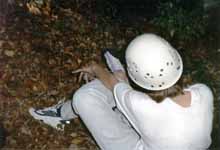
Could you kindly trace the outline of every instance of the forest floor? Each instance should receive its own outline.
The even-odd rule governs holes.
[[[53,105],[62,99],[71,99],[72,95],[83,83],[77,83],[77,76],[70,73],[92,59],[100,60],[100,50],[104,48],[112,48],[121,51],[125,49],[130,40],[140,33],[151,32],[158,33],[156,29],[145,20],[140,24],[133,24],[122,22],[115,22],[91,12],[83,13],[77,10],[60,8],[55,15],[49,17],[33,15],[23,9],[17,8],[16,13],[12,20],[5,28],[0,30],[0,118],[7,132],[6,143],[4,149],[28,149],[68,149],[93,150],[98,148],[88,131],[79,119],[71,120],[71,124],[66,126],[64,132],[56,130],[33,119],[28,112],[29,107],[40,108]],[[219,124],[217,120],[217,113],[219,113],[219,106],[220,97],[216,94],[220,92],[220,65],[217,61],[220,57],[220,48],[214,37],[207,37],[196,41],[187,43],[182,42],[176,43],[170,43],[180,49],[184,59],[186,74],[194,81],[204,82],[212,88],[215,96],[215,113],[213,139],[213,148],[217,144],[216,135],[219,128]]]

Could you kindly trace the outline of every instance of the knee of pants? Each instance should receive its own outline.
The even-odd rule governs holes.
[[[90,112],[100,105],[102,105],[103,102],[102,99],[105,99],[105,95],[103,95],[96,90],[88,89],[78,89],[73,96],[72,105],[76,113],[80,115],[81,112],[85,112],[85,111],[89,113]]]

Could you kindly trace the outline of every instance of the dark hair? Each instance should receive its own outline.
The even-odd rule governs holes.
[[[182,76],[175,85],[174,85],[167,89],[159,91],[147,91],[147,94],[154,100],[159,103],[160,102],[161,102],[167,97],[171,97],[171,98],[176,96],[179,95],[183,94],[183,89],[189,85],[192,84],[192,80],[190,76],[183,76],[182,74]]]

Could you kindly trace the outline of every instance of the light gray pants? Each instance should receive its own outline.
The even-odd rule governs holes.
[[[140,139],[138,135],[129,124],[120,112],[112,109],[115,105],[114,98],[112,92],[108,89],[98,80],[94,80],[86,84],[76,91],[74,95],[72,101],[67,101],[63,106],[61,110],[61,116],[65,119],[73,119],[79,115],[97,142],[101,149],[108,150],[132,150],[136,149],[138,141]],[[73,113],[72,106],[74,110],[76,114]]]

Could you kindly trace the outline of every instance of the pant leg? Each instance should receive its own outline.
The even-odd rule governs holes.
[[[113,96],[111,91],[106,88],[99,80],[95,80],[90,83],[86,85],[81,88],[74,94],[72,103],[75,111],[81,118],[97,142],[101,149],[108,150],[131,150],[135,149],[139,140],[139,136],[127,123],[123,122],[121,118],[111,109],[115,104]]]
[[[111,91],[104,87],[101,82],[97,80],[94,80],[82,86],[78,91],[84,90],[85,89],[89,89],[96,88],[101,91],[100,92],[100,93],[104,93],[104,95],[103,95],[105,98],[107,103],[112,107],[116,106],[115,105],[115,102],[113,98],[112,98],[113,96]],[[76,114],[72,104],[71,100],[66,101],[62,106],[61,109],[61,117],[65,120],[70,120],[78,117],[78,115]]]
[[[61,115],[62,119],[66,120],[70,120],[78,117],[78,116],[74,111],[72,107],[72,102],[73,101],[69,100],[67,101],[62,105],[60,113],[61,113]]]

